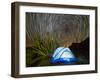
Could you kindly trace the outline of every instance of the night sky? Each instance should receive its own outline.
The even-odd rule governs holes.
[[[60,40],[59,44],[62,46],[68,47],[72,45],[72,43],[79,43],[83,41],[87,38],[89,37],[89,16],[87,15],[79,15],[63,14],[58,14],[42,13],[31,13],[27,12],[26,15],[26,46],[30,46],[34,45],[31,43],[34,43],[33,38],[34,34],[35,36],[34,32],[37,31],[41,36],[41,37],[45,36],[43,35],[48,33],[51,34],[55,32],[59,35]]]

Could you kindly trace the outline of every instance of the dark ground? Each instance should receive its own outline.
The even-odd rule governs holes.
[[[69,47],[76,57],[80,59],[83,64],[89,64],[89,38],[85,39],[84,41],[80,43],[74,43]]]

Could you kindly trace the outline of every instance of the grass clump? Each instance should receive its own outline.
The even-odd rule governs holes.
[[[55,33],[49,34],[51,33],[46,33],[42,38],[38,33],[34,36],[33,40],[34,42],[32,47],[31,48],[27,48],[26,51],[26,65],[27,67],[36,66],[44,66],[47,65],[45,66],[52,65],[50,62],[50,58],[54,51],[59,45],[59,38],[57,34]]]

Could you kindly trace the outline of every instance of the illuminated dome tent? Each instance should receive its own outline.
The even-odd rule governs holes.
[[[75,62],[76,62],[77,59],[75,57],[69,48],[60,47],[55,50],[53,55],[52,56],[51,62],[54,63],[60,63],[71,64]]]

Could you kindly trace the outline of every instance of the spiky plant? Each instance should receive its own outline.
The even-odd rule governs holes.
[[[43,65],[48,65],[46,64],[51,65],[49,60],[51,55],[52,55],[54,51],[59,45],[59,39],[56,33],[53,33],[52,35],[48,33],[43,36],[45,37],[41,38],[39,34],[37,33],[38,34],[34,36],[33,41],[34,41],[31,51],[31,53],[29,54],[33,55],[37,55],[31,62],[31,64],[35,64],[37,61],[38,65],[37,63],[38,66]],[[27,64],[29,63],[28,61]],[[27,58],[29,58],[28,56]]]

